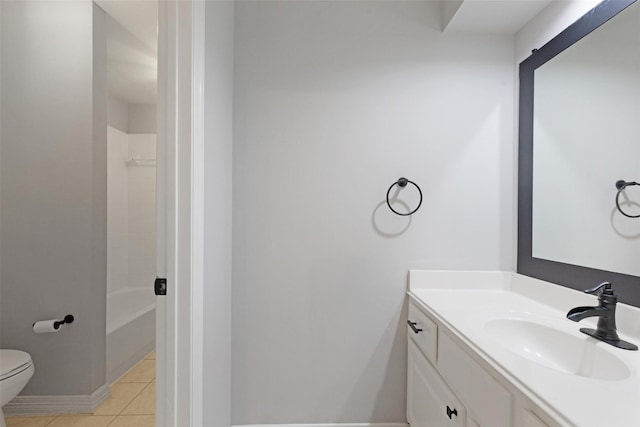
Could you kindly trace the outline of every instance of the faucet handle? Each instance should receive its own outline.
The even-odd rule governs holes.
[[[598,299],[601,304],[616,304],[618,299],[617,295],[615,294],[613,289],[611,283],[607,282],[604,282],[592,289],[585,290],[584,293],[595,294],[599,292],[597,291],[602,290],[598,295]]]
[[[584,290],[585,293],[592,294],[596,294],[600,289],[604,287],[605,288],[603,292],[610,293],[612,293],[612,286],[610,282],[604,282],[595,287],[596,288]]]

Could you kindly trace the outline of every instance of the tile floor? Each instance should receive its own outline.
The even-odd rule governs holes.
[[[93,414],[40,416],[28,417],[7,417],[7,427],[155,427],[155,353],[151,353],[140,362],[110,387],[111,397],[95,410]]]

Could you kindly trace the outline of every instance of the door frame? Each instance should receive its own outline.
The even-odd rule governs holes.
[[[157,370],[156,427],[200,427],[203,422],[203,317],[204,205],[204,0],[169,0],[158,2],[158,127],[157,160],[157,275],[167,279],[167,295],[157,297],[156,314],[156,366]]]

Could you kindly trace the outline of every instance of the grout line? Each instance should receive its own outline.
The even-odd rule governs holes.
[[[148,383],[146,386],[142,388],[140,392],[134,396],[116,416],[116,417],[121,415],[133,402],[136,398],[142,394],[144,390],[148,387]]]
[[[113,384],[121,382],[122,379],[141,365],[145,362],[152,362],[155,366],[156,362],[155,359],[142,359],[135,365],[126,372],[116,380]],[[153,377],[149,382],[153,381],[154,378],[155,380],[156,374],[156,368],[154,365],[154,373]],[[127,382],[140,383],[147,383],[147,381],[129,381]]]
[[[45,427],[53,423],[59,416],[60,415],[54,415],[51,421],[50,421],[43,426]]]
[[[115,423],[116,420],[120,418],[135,417],[153,416],[155,419],[155,414],[133,414],[129,415],[121,415],[115,416],[113,420],[109,422],[106,427],[108,427]]]
[[[119,416],[132,404],[134,400],[144,392],[152,383],[150,381],[140,392],[140,393],[133,398],[118,415]],[[133,415],[149,415],[147,414],[130,414]]]
[[[140,360],[132,367],[126,371],[111,383],[110,386],[119,382],[128,374],[136,368],[144,361],[150,360],[154,362],[155,364],[155,359],[146,359],[146,355],[145,358],[144,358]],[[154,373],[154,379],[155,377],[155,371]]]

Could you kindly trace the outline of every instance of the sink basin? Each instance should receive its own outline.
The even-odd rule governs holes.
[[[513,318],[496,318],[487,321],[484,325],[484,331],[500,345],[515,354],[538,364],[566,374],[575,375],[594,379],[614,381],[626,379],[631,375],[631,371],[624,362],[611,352],[604,350],[601,346],[608,345],[586,336],[576,336],[551,326],[527,319]]]

